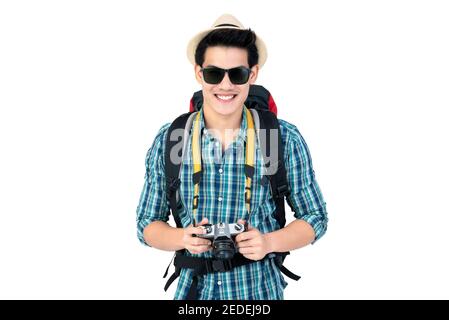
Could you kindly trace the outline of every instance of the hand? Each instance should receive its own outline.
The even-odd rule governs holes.
[[[206,252],[211,249],[211,241],[203,238],[192,236],[195,234],[205,234],[205,229],[198,227],[208,223],[208,218],[203,218],[196,228],[192,225],[184,229],[184,234],[182,240],[184,248],[188,250],[190,253],[195,254]]]
[[[261,233],[258,229],[248,226],[248,231],[242,233],[237,236],[235,240],[236,240],[238,251],[246,258],[257,261],[263,259],[270,251],[269,243],[265,235]],[[237,222],[244,224],[246,222],[241,219]]]

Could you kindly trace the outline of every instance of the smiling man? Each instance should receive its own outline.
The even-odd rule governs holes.
[[[172,181],[167,176],[167,161],[171,162],[166,149],[171,124],[164,125],[159,131],[146,157],[146,178],[137,211],[138,236],[142,243],[162,250],[176,251],[175,265],[176,269],[167,286],[179,276],[175,299],[283,299],[286,285],[282,273],[295,278],[282,264],[283,259],[277,259],[284,253],[313,243],[325,233],[327,228],[326,204],[316,180],[311,157],[306,143],[296,127],[286,121],[277,119],[281,138],[283,163],[289,192],[285,194],[296,219],[286,226],[279,219],[279,201],[266,177],[266,167],[259,139],[255,140],[252,131],[257,116],[246,107],[250,86],[254,84],[267,56],[265,44],[252,30],[244,28],[236,18],[227,14],[222,16],[208,29],[195,36],[188,45],[188,58],[194,66],[196,80],[202,87],[202,105],[199,111],[186,115],[193,117],[193,129],[189,128],[189,134],[183,150],[183,160],[173,190],[179,190],[179,199],[172,196]],[[168,224],[170,207],[177,224],[176,228]],[[227,259],[216,257],[219,250],[231,254]],[[207,237],[208,232],[222,232],[224,237]],[[283,193],[282,198],[282,214],[284,200]],[[204,227],[212,225],[215,229]]]

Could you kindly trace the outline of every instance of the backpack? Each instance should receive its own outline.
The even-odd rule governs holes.
[[[172,163],[170,155],[175,145],[183,145],[179,159],[183,159],[183,153],[189,140],[189,134],[195,114],[201,109],[203,101],[202,91],[196,91],[190,101],[189,112],[181,115],[171,123],[166,136],[171,137],[172,132],[177,129],[184,129],[184,134],[181,138],[182,142],[166,138],[165,159],[166,191],[173,217],[178,228],[183,228],[178,214],[182,208],[179,192],[180,179],[179,174],[182,163]],[[208,258],[198,258],[184,255],[184,249],[176,252],[174,258],[175,272],[168,280],[164,289],[167,290],[170,285],[179,275],[182,268],[189,268],[194,269],[193,275],[193,281],[186,299],[196,299],[196,292],[197,276],[213,272],[222,272],[229,271],[234,267],[255,262],[238,254],[230,261]],[[280,130],[277,115],[277,107],[270,93],[263,86],[255,85],[250,85],[249,93],[245,105],[252,114],[259,141],[261,141],[261,133],[259,129],[266,133],[273,129]],[[283,147],[281,134],[279,132],[277,142],[279,159],[277,163],[277,169],[274,174],[266,175],[269,181],[273,198],[276,206],[275,217],[280,227],[284,227],[286,222],[285,215],[284,198],[287,197],[287,201],[291,208],[291,203],[288,197],[290,193],[287,181],[283,155]],[[282,273],[295,280],[299,280],[300,277],[294,274],[283,266],[283,262],[288,252],[271,254],[264,258],[273,258]],[[264,139],[265,144],[261,144],[262,154],[266,154],[265,150],[269,150],[270,139]],[[167,276],[169,264],[163,278]],[[266,158],[263,162],[267,168]]]

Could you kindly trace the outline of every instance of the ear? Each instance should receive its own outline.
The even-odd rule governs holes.
[[[202,85],[203,83],[201,70],[201,66],[200,66],[196,64],[195,64],[194,68],[195,76],[196,79],[199,84]]]
[[[258,76],[259,69],[259,65],[254,65],[251,69],[251,73],[249,81],[250,84],[254,84]]]

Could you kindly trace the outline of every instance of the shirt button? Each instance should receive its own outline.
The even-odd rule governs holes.
[[[217,281],[217,285],[221,286],[220,285],[223,283],[221,281]]]
[[[223,173],[223,169],[221,168],[218,170],[221,175]]]
[[[220,201],[220,202],[224,199],[221,197],[222,196],[218,197],[218,201]]]

